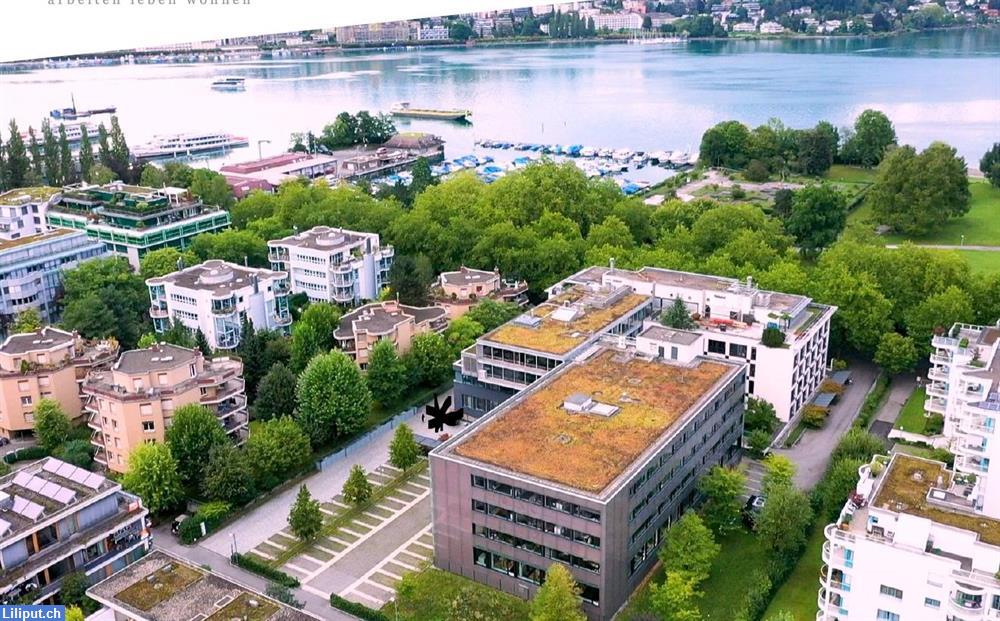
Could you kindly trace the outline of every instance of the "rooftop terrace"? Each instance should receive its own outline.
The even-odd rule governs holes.
[[[460,456],[488,463],[513,472],[564,485],[586,493],[597,494],[603,491],[663,435],[677,426],[701,399],[722,385],[724,380],[739,371],[740,365],[699,359],[689,366],[633,356],[635,351],[601,347],[593,354],[561,368],[554,375],[515,397],[463,437],[451,450]]]
[[[968,511],[964,511],[936,502],[931,495],[932,490],[946,491],[951,487],[952,474],[943,463],[903,454],[896,454],[880,481],[870,504],[874,507],[924,518],[949,526],[978,533],[982,542],[1000,547],[1000,520]]]
[[[32,201],[46,201],[56,194],[62,191],[60,188],[41,186],[35,186],[37,187],[18,188],[13,189],[0,193],[0,204],[7,204],[11,201],[17,200],[19,197],[26,196]]]
[[[628,288],[593,288],[582,285],[576,285],[482,337],[486,341],[515,346],[556,355],[566,354],[618,321],[652,300],[647,296],[630,293]]]
[[[0,251],[5,251],[22,246],[26,246],[35,243],[45,242],[76,233],[77,231],[70,229],[55,228],[47,232],[11,240],[0,240]]]

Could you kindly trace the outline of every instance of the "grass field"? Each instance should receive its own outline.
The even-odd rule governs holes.
[[[904,431],[919,434],[923,434],[928,420],[924,413],[924,403],[926,399],[925,389],[922,387],[915,390],[907,400],[895,422],[895,427]]]
[[[719,540],[722,550],[713,564],[710,576],[699,588],[705,594],[699,602],[703,621],[731,621],[737,612],[754,571],[763,566],[764,555],[755,536],[743,529],[739,530]],[[651,579],[635,593],[631,601],[617,618],[621,621],[629,621],[641,614],[652,612],[650,598],[651,594],[650,583],[663,583],[663,571],[661,566],[654,573]],[[813,589],[813,601],[817,591]]]
[[[969,264],[973,273],[1000,273],[1000,251],[987,251],[983,250],[977,251],[959,250],[958,253],[963,256]],[[1000,236],[993,241],[997,244],[1000,244]],[[998,210],[997,218],[1000,218],[1000,210]]]
[[[832,182],[862,184],[869,184],[873,182],[876,174],[875,169],[867,169],[858,167],[841,165],[833,165],[824,176],[825,179]]]
[[[820,570],[822,563],[822,546],[825,540],[824,533],[826,522],[820,519],[814,526],[810,534],[804,554],[784,584],[779,588],[762,618],[769,619],[780,611],[791,612],[795,621],[815,621]]]

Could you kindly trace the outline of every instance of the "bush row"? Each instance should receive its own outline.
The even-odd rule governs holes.
[[[250,572],[255,573],[274,582],[289,588],[297,588],[301,585],[298,579],[281,571],[276,569],[265,563],[251,556],[235,553],[231,557],[231,562],[235,565]]]
[[[859,415],[852,425],[858,428],[867,430],[874,416],[886,397],[889,389],[890,379],[886,373],[881,372],[871,390],[866,397],[860,410]]]
[[[29,447],[25,447],[4,455],[3,459],[6,463],[11,464],[20,461],[39,459],[43,458],[49,455],[47,450],[39,446],[33,446]]]
[[[368,607],[345,599],[335,594],[330,594],[330,601],[331,606],[355,616],[365,621],[390,621],[389,617],[377,610]]]
[[[219,527],[232,512],[231,505],[220,501],[214,501],[203,504],[194,515],[181,522],[178,529],[178,535],[182,543],[190,545],[203,536],[200,524],[205,524],[205,536],[212,533],[215,529]]]

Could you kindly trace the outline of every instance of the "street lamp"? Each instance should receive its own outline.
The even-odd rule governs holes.
[[[258,151],[258,158],[263,160],[262,156],[261,145],[265,143],[269,144],[272,142],[269,140],[259,140],[257,141]]]
[[[963,233],[961,236],[961,245],[964,246],[965,235]]]

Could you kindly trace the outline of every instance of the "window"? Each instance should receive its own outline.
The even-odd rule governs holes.
[[[32,397],[30,396],[24,396],[20,398],[20,402],[22,406],[30,406],[32,403]]]
[[[880,593],[883,595],[887,595],[898,599],[902,599],[904,593],[899,589],[881,584],[880,589]]]
[[[879,609],[877,613],[876,619],[879,621],[900,621],[900,616],[896,613]]]
[[[733,343],[731,343],[729,347],[729,354],[734,357],[745,358],[747,357],[747,346]]]
[[[18,388],[19,392],[29,392],[30,390],[30,385],[28,381],[19,381],[18,384]]]
[[[144,432],[149,433],[155,432],[155,423],[152,421],[145,421],[142,423]]]
[[[1000,595],[994,595],[992,599],[992,608],[995,610],[1000,610]],[[928,605],[927,602],[929,598],[925,600],[925,605]]]
[[[726,346],[725,342],[713,340],[710,339],[708,342],[708,353],[723,354],[723,356],[726,352]]]
[[[939,608],[941,604],[940,600],[933,599],[931,598],[925,597],[924,604],[927,607],[935,608]],[[994,607],[996,607],[998,596],[994,596]]]

